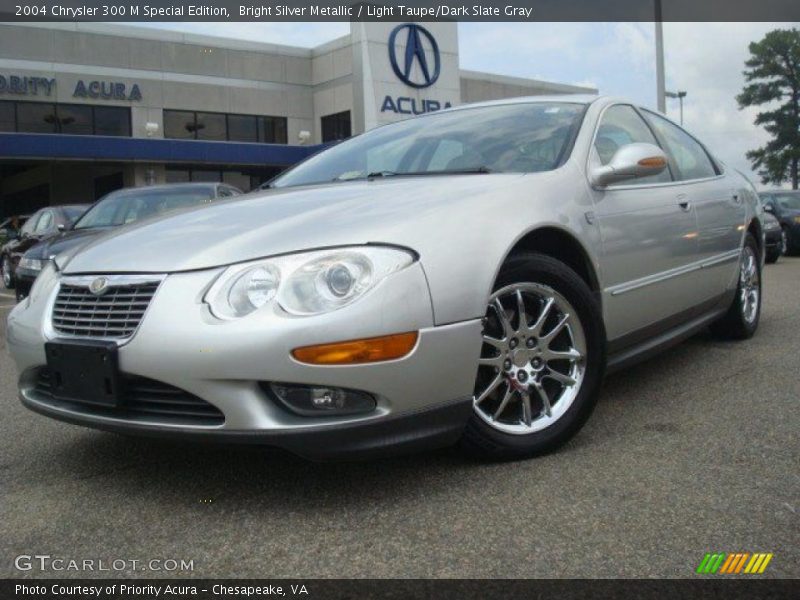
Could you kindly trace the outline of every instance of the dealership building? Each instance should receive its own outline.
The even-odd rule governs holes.
[[[395,23],[352,23],[350,34],[311,49],[109,24],[48,23],[16,25],[0,24],[0,216],[27,213],[47,204],[88,203],[119,187],[170,182],[222,180],[247,190],[329,143],[392,121],[464,103],[517,96],[597,92],[587,88],[464,70],[459,67],[459,41],[456,23],[399,24]]]

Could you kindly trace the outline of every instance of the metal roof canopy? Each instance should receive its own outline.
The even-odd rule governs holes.
[[[95,136],[60,134],[0,133],[0,158],[59,159],[147,162],[176,162],[260,166],[290,166],[322,149],[326,145],[294,146],[290,145],[234,142]]]

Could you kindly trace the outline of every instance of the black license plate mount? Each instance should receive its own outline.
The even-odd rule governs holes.
[[[65,400],[88,403],[110,407],[119,407],[121,397],[120,388],[121,382],[118,366],[117,344],[113,342],[82,340],[60,340],[45,343],[47,364],[52,376],[52,392],[54,397]]]

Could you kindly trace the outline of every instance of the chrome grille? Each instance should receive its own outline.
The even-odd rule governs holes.
[[[107,339],[122,339],[132,336],[140,323],[148,306],[160,283],[160,279],[143,281],[140,277],[126,282],[124,276],[108,277],[109,284],[105,292],[100,296],[90,292],[89,285],[94,278],[82,278],[78,281],[62,280],[52,310],[52,326],[56,333],[72,336],[89,337]]]

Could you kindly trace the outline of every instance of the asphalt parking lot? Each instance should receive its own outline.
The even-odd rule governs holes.
[[[195,577],[549,577],[691,577],[706,552],[771,552],[775,555],[764,576],[800,578],[800,259],[785,258],[765,270],[765,302],[758,334],[748,343],[723,343],[703,333],[659,357],[608,379],[598,409],[584,431],[560,452],[538,460],[497,464],[475,463],[449,451],[356,464],[318,464],[254,447],[195,445],[123,437],[54,422],[23,409],[15,397],[15,370],[4,348],[0,349],[0,577],[39,576],[87,576],[93,573],[16,571],[13,558],[22,554],[44,554],[72,559],[193,559]],[[0,330],[4,327],[11,299],[0,295]],[[130,574],[149,577],[175,574],[139,571]]]

